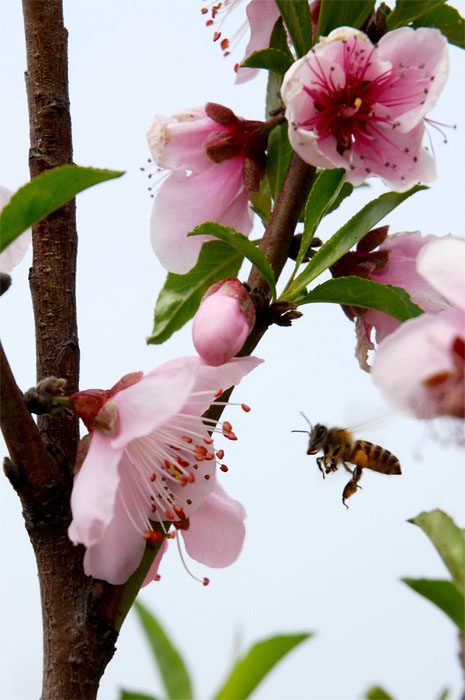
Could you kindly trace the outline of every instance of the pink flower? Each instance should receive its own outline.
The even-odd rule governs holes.
[[[204,365],[198,357],[185,357],[166,363],[141,377],[138,373],[126,376],[109,392],[80,392],[70,398],[77,413],[84,415],[88,426],[93,422],[88,451],[75,478],[71,500],[73,519],[69,529],[70,540],[86,545],[84,561],[85,573],[117,585],[125,582],[140,563],[147,540],[161,540],[161,533],[154,531],[152,523],[172,522],[179,527],[187,527],[191,517],[204,506],[209,513],[206,497],[214,490],[216,462],[215,450],[205,422],[201,416],[221,390],[236,384],[262,361],[251,357],[234,359],[218,368]],[[242,544],[238,540],[241,530],[236,524],[225,535],[222,556],[212,560],[219,561],[232,560]],[[227,438],[236,439],[230,424],[224,421],[222,431]],[[209,429],[220,432],[214,421]],[[195,551],[195,523],[193,527]]]
[[[430,242],[439,239],[433,235],[422,236],[419,231],[398,233],[388,236],[381,244],[376,252],[367,255],[368,260],[372,254],[380,259],[383,254],[386,256],[384,264],[369,272],[368,278],[377,282],[403,288],[408,292],[412,300],[425,311],[435,313],[450,307],[445,298],[433,288],[426,279],[417,272],[417,257],[422,248]],[[362,368],[368,370],[367,356],[368,350],[375,349],[371,338],[373,327],[375,331],[376,342],[379,343],[401,325],[401,322],[388,314],[370,309],[358,311],[356,324],[357,344],[356,355]]]
[[[14,267],[23,259],[32,240],[32,234],[31,229],[27,229],[0,253],[0,272],[6,273],[10,273],[13,267]],[[7,188],[0,185],[0,211],[8,204],[13,194],[13,192]]]
[[[386,33],[375,47],[364,33],[349,27],[340,27],[321,40],[307,55],[296,62],[285,75],[281,91],[289,124],[289,138],[294,149],[304,161],[321,168],[346,168],[348,181],[355,185],[361,184],[367,177],[376,175],[396,191],[405,191],[418,182],[430,182],[435,179],[434,159],[422,145],[425,115],[434,106],[446,81],[448,68],[448,43],[438,29],[405,27]]]
[[[194,319],[192,332],[194,345],[202,360],[208,364],[218,366],[228,361],[240,351],[255,322],[255,307],[246,289],[237,278],[229,278],[216,283],[209,288],[203,298]]]
[[[166,269],[177,274],[185,274],[195,265],[202,245],[210,236],[187,237],[188,233],[204,221],[214,221],[233,228],[248,236],[252,227],[252,215],[249,205],[250,191],[258,191],[260,178],[264,168],[264,153],[269,127],[266,123],[240,119],[228,108],[209,102],[204,108],[196,108],[171,118],[155,117],[148,131],[148,140],[154,160],[158,166],[173,171],[160,186],[155,197],[151,220],[151,238],[155,252]]]
[[[421,418],[429,418],[446,415],[465,418],[465,280],[463,272],[465,268],[465,240],[447,236],[438,240],[430,242],[419,252],[417,260],[417,271],[436,291],[450,302],[450,308],[433,313],[428,313],[406,322],[382,341],[376,353],[372,370],[372,378],[388,402],[398,411]]]
[[[194,559],[210,567],[219,568],[227,566],[234,562],[240,554],[245,536],[244,520],[247,514],[241,503],[229,497],[216,480],[213,490],[205,496],[203,504],[190,519],[188,529],[178,529],[182,536],[187,553]],[[146,585],[158,577],[158,571],[161,559],[166,550],[167,540],[165,540],[146,577],[143,585]]]
[[[213,36],[213,40],[219,43],[225,57],[229,55],[231,46],[238,42],[247,29],[247,23],[250,30],[250,37],[243,58],[235,67],[237,74],[236,81],[237,85],[253,78],[258,73],[260,69],[241,68],[240,64],[255,51],[261,50],[269,47],[273,27],[280,16],[280,12],[274,0],[249,0],[246,8],[247,22],[243,22],[231,38],[227,38],[222,31],[223,23],[232,10],[244,5],[243,0],[233,0],[225,3],[209,3],[210,7],[206,6],[202,9],[202,13],[209,16],[206,22],[207,26],[215,26],[216,31]],[[314,0],[310,4],[313,33],[315,36],[321,2],[321,0]],[[224,13],[221,19],[219,14]]]

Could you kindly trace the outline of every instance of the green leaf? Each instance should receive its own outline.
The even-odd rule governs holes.
[[[440,555],[453,578],[454,582],[460,591],[465,591],[465,537],[464,533],[445,512],[437,509],[429,512],[423,512],[408,521],[420,527],[430,539]]]
[[[101,182],[111,179],[120,177],[124,172],[81,167],[74,165],[64,165],[44,172],[19,189],[12,197],[10,201],[3,209],[0,215],[0,229],[1,233],[0,252],[24,231],[63,205],[81,191]]]
[[[282,102],[280,92],[283,76],[279,73],[270,70],[268,78],[266,98],[266,117],[271,116],[276,109],[282,107]],[[276,22],[273,28],[270,39],[270,49],[275,49],[288,56],[291,62],[295,59],[289,49],[287,36],[281,15]]]
[[[259,192],[251,193],[250,200],[253,210],[260,218],[265,228],[266,228],[271,214],[271,206],[272,204],[269,183],[267,178],[262,178],[260,182],[260,187]]]
[[[155,312],[155,323],[152,335],[147,338],[147,344],[159,344],[164,342],[177,330],[193,317],[199,305],[203,295],[212,284],[220,280],[237,275],[243,260],[242,254],[221,241],[211,241],[203,244],[196,266],[185,275],[168,274],[165,284],[158,297]]]
[[[251,647],[249,651],[237,661],[230,674],[220,690],[216,694],[214,700],[242,700],[249,697],[252,692],[263,679],[280,660],[296,646],[310,637],[311,633],[289,635],[279,635],[257,643]]]
[[[343,200],[352,194],[354,187],[351,183],[344,182],[340,191],[334,202],[330,206],[325,213],[325,215],[329,214],[336,210],[339,207]]]
[[[210,235],[228,244],[234,248],[251,262],[260,272],[267,282],[272,293],[273,299],[276,299],[276,291],[274,273],[268,260],[261,250],[254,245],[245,235],[232,228],[213,222],[206,222],[196,227],[188,236],[203,235]]]
[[[428,13],[445,3],[445,0],[397,0],[395,8],[387,17],[387,30],[390,31],[398,27],[404,26],[415,20],[419,20],[423,15]]]
[[[372,10],[375,4],[375,0],[352,0],[349,2],[346,0],[322,0],[319,13],[317,31],[316,42],[322,36],[326,36],[334,29],[338,27],[345,26],[360,28],[368,17]]]
[[[310,49],[312,45],[312,24],[309,3],[301,0],[275,0],[296,51],[297,57],[305,55]]]
[[[317,302],[336,303],[378,310],[388,314],[402,322],[422,314],[422,309],[412,302],[408,293],[402,288],[384,284],[354,276],[331,279],[319,285],[304,295],[300,295],[296,301],[297,305]]]
[[[437,699],[438,700],[447,700],[449,696],[449,689],[446,687],[440,694]]]
[[[135,691],[131,691],[126,689],[120,689],[120,696],[119,700],[159,700],[155,696]]]
[[[253,52],[240,66],[243,67],[265,69],[273,71],[279,74],[284,75],[289,68],[293,61],[288,55],[288,54],[278,49],[268,48]]]
[[[314,255],[304,270],[294,281],[282,296],[283,299],[294,300],[300,291],[347,252],[380,221],[404,201],[415,193],[427,188],[423,186],[417,185],[406,192],[401,193],[393,192],[388,192],[373,200],[364,207],[330,238]]]
[[[332,169],[330,170],[322,170],[314,181],[305,206],[304,229],[300,249],[296,261],[296,268],[301,265],[316,230],[321,220],[329,208],[336,200],[343,185],[346,173],[344,169]]]
[[[408,578],[401,579],[412,589],[439,607],[457,626],[462,633],[465,634],[465,602],[464,597],[453,582],[448,580],[413,579]]]
[[[461,48],[465,48],[465,21],[454,7],[447,5],[441,5],[421,16],[421,18],[413,21],[413,28],[424,27],[429,27],[438,28],[447,38],[449,42]]]
[[[160,624],[144,605],[136,601],[134,606],[149,642],[163,681],[168,700],[190,700],[193,696],[189,674],[179,653]]]
[[[268,138],[267,175],[273,200],[276,201],[282,186],[290,161],[293,151],[288,138],[288,124],[283,124],[272,130]]]
[[[394,698],[389,694],[380,686],[373,686],[366,692],[365,699],[368,700],[394,700]]]

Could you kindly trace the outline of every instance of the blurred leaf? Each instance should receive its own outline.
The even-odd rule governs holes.
[[[157,665],[165,687],[167,698],[171,700],[191,700],[192,696],[191,684],[188,672],[180,655],[159,623],[151,613],[140,602],[136,601],[134,606],[151,647]]]
[[[380,686],[373,686],[366,692],[365,699],[368,700],[394,700],[394,698],[389,694]]]
[[[273,71],[279,74],[284,75],[292,63],[292,59],[288,55],[288,54],[278,49],[268,48],[253,52],[240,66],[243,67],[265,69]]]
[[[237,662],[220,690],[214,695],[214,700],[242,700],[249,697],[252,692],[263,679],[280,660],[296,646],[310,637],[311,633],[290,635],[279,635],[257,643],[241,658]]]
[[[449,696],[449,690],[448,688],[444,688],[444,689],[438,697],[437,700],[447,700]]]
[[[212,284],[220,280],[237,275],[243,260],[243,256],[229,245],[221,241],[211,241],[203,244],[196,266],[185,275],[168,274],[165,284],[158,297],[155,312],[155,323],[152,335],[147,338],[148,344],[159,344],[165,342],[176,331],[183,327],[186,322],[192,318],[197,310],[203,295]]]
[[[120,696],[119,700],[159,700],[156,696],[146,694],[135,691],[125,690],[127,689],[120,689]]]
[[[48,170],[34,178],[15,193],[8,204],[4,207],[0,215],[0,229],[1,233],[0,252],[19,235],[33,225],[50,214],[75,196],[79,192],[101,182],[111,179],[120,177],[124,172],[81,167],[74,165],[66,165]]]
[[[305,55],[310,49],[312,45],[312,24],[309,3],[301,0],[275,0],[295,49],[298,57]]]
[[[412,24],[414,28],[423,27],[427,27],[438,28],[447,38],[449,42],[461,48],[465,48],[465,21],[454,7],[447,5],[439,5],[433,10],[422,15],[420,19],[414,20]]]
[[[387,17],[387,29],[390,31],[398,27],[404,26],[415,20],[419,20],[423,15],[444,4],[446,0],[397,0],[395,8]]]
[[[401,579],[415,591],[440,608],[457,626],[462,633],[465,634],[465,601],[463,595],[452,581],[446,580],[414,579],[408,578]]]
[[[423,512],[414,518],[408,521],[420,527],[430,539],[436,548],[453,578],[454,582],[460,591],[465,591],[465,537],[464,533],[445,512],[438,509],[428,512]]]
[[[319,285],[296,300],[297,305],[317,302],[336,303],[378,310],[388,314],[402,322],[415,317],[423,313],[422,309],[412,302],[408,293],[402,288],[384,284],[354,276],[331,279]]]
[[[317,38],[317,42],[319,36],[326,36],[334,29],[338,27],[345,26],[360,28],[368,17],[372,10],[375,4],[375,0],[352,0],[349,2],[346,0],[322,0],[318,17]]]
[[[282,186],[289,164],[293,152],[288,137],[288,126],[286,123],[280,125],[271,132],[268,139],[267,174],[272,197],[276,201]]]
[[[254,245],[245,235],[232,228],[213,222],[206,222],[196,227],[188,236],[203,235],[210,235],[228,244],[234,248],[251,262],[261,273],[267,282],[275,300],[276,296],[276,291],[274,273],[268,260],[261,250]]]
[[[283,296],[286,299],[294,300],[298,293],[323,272],[332,265],[349,250],[380,221],[404,201],[415,193],[428,188],[424,186],[416,185],[405,193],[389,192],[370,202],[331,237],[314,255],[301,274],[297,277]]]
[[[296,262],[296,268],[300,265],[307,251],[316,230],[321,220],[329,208],[335,201],[343,185],[345,177],[345,169],[332,169],[330,170],[322,170],[314,181],[307,200],[305,207],[304,229],[302,237],[301,245]]]

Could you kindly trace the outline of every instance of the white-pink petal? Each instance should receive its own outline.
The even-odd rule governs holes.
[[[441,294],[450,302],[465,311],[465,239],[461,239],[450,236],[446,236],[440,239],[428,243],[420,252],[417,259],[417,271],[437,292]]]
[[[0,253],[0,272],[9,274],[13,268],[23,259],[32,241],[32,234],[31,229],[28,229],[21,234]],[[14,193],[9,189],[0,185],[0,211],[8,204],[11,198]]]

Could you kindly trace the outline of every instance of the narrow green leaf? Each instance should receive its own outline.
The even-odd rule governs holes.
[[[279,635],[257,643],[242,657],[236,663],[222,687],[216,694],[214,700],[242,700],[249,697],[252,692],[263,679],[280,660],[296,646],[310,637],[311,633],[289,635]]]
[[[0,215],[0,229],[1,235],[0,252],[20,234],[57,209],[75,196],[79,192],[101,182],[111,179],[120,177],[125,172],[118,171],[102,170],[72,165],[64,165],[44,172],[22,187],[13,195],[9,203],[5,206]]]
[[[352,194],[354,187],[351,183],[344,182],[340,190],[338,195],[335,200],[328,208],[325,213],[325,216],[333,212],[339,207],[343,200]]]
[[[375,4],[375,0],[352,0],[349,2],[346,0],[322,0],[318,18],[317,34],[316,41],[318,41],[319,36],[326,36],[334,29],[338,27],[345,26],[360,28],[368,17],[372,10]]]
[[[449,515],[438,509],[428,512],[423,512],[408,521],[420,527],[430,539],[440,555],[453,578],[454,582],[460,591],[465,591],[465,540],[464,531],[457,526]]]
[[[304,229],[300,248],[296,262],[296,268],[301,265],[316,230],[321,220],[329,208],[336,200],[344,183],[345,175],[345,169],[332,169],[330,170],[322,170],[314,181],[305,206],[304,225]]]
[[[152,695],[146,694],[141,692],[133,691],[125,689],[120,689],[120,696],[119,700],[159,700],[158,698]]]
[[[276,201],[282,186],[290,161],[293,151],[288,138],[288,128],[287,124],[281,124],[270,133],[268,140],[267,175],[273,200]]]
[[[253,211],[259,216],[265,228],[267,226],[271,213],[271,208],[272,204],[271,195],[268,179],[263,177],[260,182],[260,188],[258,192],[251,194],[250,199]]]
[[[157,665],[165,687],[167,698],[171,700],[189,700],[193,697],[189,674],[179,653],[160,624],[144,605],[137,601],[134,606],[151,647]]]
[[[266,97],[266,117],[271,116],[276,109],[282,107],[282,102],[280,92],[283,76],[279,73],[270,70],[268,78]],[[275,49],[287,55],[292,63],[294,58],[289,48],[287,36],[281,15],[276,22],[273,28],[270,39],[270,48]]]
[[[464,597],[453,582],[448,580],[413,579],[408,578],[401,579],[411,588],[437,606],[454,622],[462,633],[465,634],[465,602]]]
[[[188,236],[201,235],[209,235],[227,243],[234,248],[250,261],[261,273],[267,282],[272,293],[273,299],[276,299],[276,289],[273,271],[268,260],[261,250],[254,245],[245,235],[232,228],[224,226],[214,222],[206,222],[196,227]]]
[[[390,31],[398,27],[404,26],[415,20],[419,20],[423,15],[444,4],[446,0],[397,0],[395,8],[387,17],[387,29]]]
[[[301,274],[297,277],[283,296],[284,299],[294,300],[302,289],[306,288],[309,283],[338,260],[343,255],[347,252],[367,233],[380,221],[404,201],[415,193],[428,188],[424,186],[416,185],[405,193],[389,192],[370,202],[341,228],[317,251]]]
[[[336,303],[378,310],[388,314],[402,322],[422,314],[422,309],[412,302],[408,293],[402,288],[384,284],[354,276],[331,279],[319,285],[304,295],[300,295],[296,301],[297,305],[317,302]]]
[[[378,686],[373,686],[366,692],[365,699],[368,700],[394,700],[393,696],[386,692],[382,687]]]
[[[437,699],[438,700],[447,700],[449,697],[449,689],[446,687],[440,694]]]
[[[287,71],[292,63],[292,59],[285,53],[278,49],[268,48],[253,52],[240,66],[243,67],[265,69],[273,71],[282,75]]]
[[[305,55],[310,49],[312,45],[312,24],[309,3],[301,0],[275,0],[296,51],[298,57]]]
[[[196,266],[185,275],[168,274],[165,284],[158,297],[155,312],[155,323],[152,335],[147,338],[147,344],[159,344],[165,342],[176,331],[183,327],[185,323],[193,317],[199,305],[203,295],[212,284],[220,280],[237,275],[243,260],[243,255],[229,245],[221,241],[211,241],[203,244]]]
[[[413,28],[426,27],[438,28],[447,38],[449,42],[463,49],[465,48],[465,20],[454,7],[447,5],[441,5],[436,7],[431,11],[421,16],[421,18],[413,21]]]

